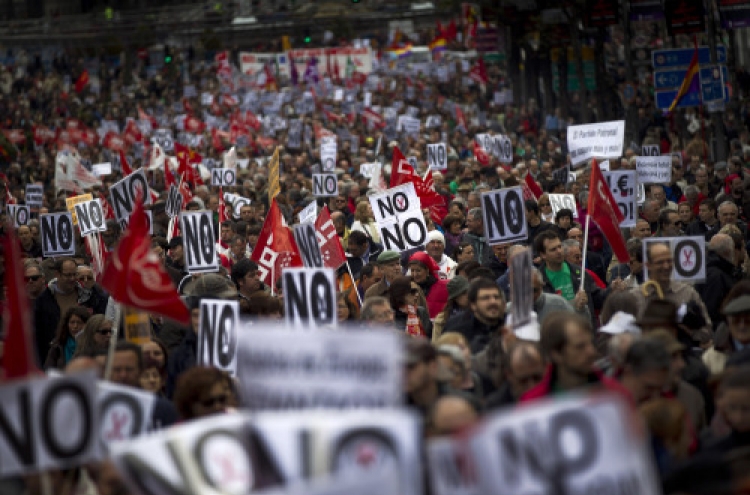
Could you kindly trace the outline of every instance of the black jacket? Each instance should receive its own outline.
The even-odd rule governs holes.
[[[45,363],[50,349],[50,344],[55,337],[61,316],[61,311],[53,293],[53,288],[47,287],[34,302],[34,317],[35,337],[38,362],[41,364]],[[104,292],[96,286],[90,291],[77,286],[78,296],[78,305],[88,308],[95,314],[105,314],[108,298]]]
[[[708,243],[714,235],[719,232],[720,225],[718,221],[714,224],[713,228],[709,226],[699,219],[698,219],[687,226],[685,233],[686,236],[696,236],[703,235]]]
[[[355,257],[347,255],[346,262],[348,265],[355,282],[359,277],[360,273],[364,265],[364,261],[359,257]],[[369,262],[374,263],[383,251],[383,246],[368,239],[370,252],[369,257]],[[339,269],[338,274],[341,275],[347,272],[347,265],[342,265]]]
[[[598,322],[595,316],[595,310],[601,309],[611,289],[601,290],[594,282],[590,276],[585,278],[584,286],[584,290],[588,296],[588,305],[593,327],[598,328]],[[568,266],[570,272],[571,280],[575,294],[579,291],[581,281],[582,267],[565,262]],[[549,279],[546,273],[546,263],[543,262],[539,268],[544,280],[544,292],[556,294],[556,290]]]
[[[424,330],[428,338],[432,339],[432,323],[430,319],[428,311],[424,308],[420,306],[417,306],[417,315]],[[394,313],[394,325],[396,329],[402,332],[405,332],[408,314],[396,309]]]
[[[503,276],[508,270],[508,266],[507,262],[500,261],[497,257],[493,254],[490,258],[488,266],[494,273],[494,278],[497,279]]]
[[[182,373],[195,366],[197,362],[197,335],[191,328],[186,334],[179,346],[169,355],[168,362],[166,392],[168,398],[172,398],[175,388],[177,379]]]
[[[703,300],[715,330],[723,318],[720,311],[721,305],[726,295],[738,280],[734,276],[735,266],[730,262],[713,251],[708,251],[706,265],[706,279],[704,283],[695,285],[696,291]]]
[[[472,354],[480,352],[487,344],[493,334],[501,329],[504,323],[503,317],[497,325],[491,326],[484,323],[475,317],[473,313],[462,312],[450,318],[445,325],[442,334],[450,332],[456,332],[462,334],[466,339],[469,344]]]

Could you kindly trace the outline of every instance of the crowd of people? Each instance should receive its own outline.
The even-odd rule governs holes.
[[[172,66],[153,76],[141,65],[126,79],[120,69],[100,65],[97,87],[72,88],[70,81],[78,81],[83,66],[60,58],[49,73],[33,62],[0,76],[0,110],[5,131],[0,147],[7,203],[24,204],[26,184],[44,185],[43,205],[28,224],[12,228],[24,253],[25,287],[5,287],[5,291],[25,291],[32,308],[36,359],[43,370],[112,369],[110,381],[152,392],[158,397],[152,423],[160,427],[243,408],[233,377],[196,363],[199,304],[204,299],[238,299],[242,317],[253,321],[284,318],[283,285],[263,282],[256,249],[268,211],[274,198],[288,226],[297,224],[299,212],[312,203],[327,208],[347,259],[336,271],[338,326],[405,333],[404,401],[423,416],[426,436],[454,435],[499,409],[573,390],[602,388],[624,397],[647,425],[656,466],[667,493],[722,493],[734,479],[720,459],[750,444],[750,294],[748,248],[750,209],[750,132],[739,124],[730,135],[730,159],[716,162],[707,157],[704,137],[652,118],[642,130],[643,145],[655,144],[672,157],[671,180],[666,184],[647,184],[634,227],[622,229],[630,259],[617,259],[604,235],[592,222],[585,237],[590,165],[570,171],[564,128],[553,110],[546,116],[533,100],[519,104],[496,101],[502,74],[489,66],[485,84],[468,83],[469,67],[457,60],[446,63],[449,79],[389,67],[385,61],[363,82],[326,78],[280,89],[229,84],[212,64],[179,72]],[[134,170],[143,167],[154,192],[152,252],[161,261],[193,317],[189,326],[150,314],[150,336],[139,344],[126,341],[120,330],[112,353],[113,327],[112,300],[100,284],[93,260],[79,236],[75,257],[43,257],[39,215],[67,210],[65,199],[80,191],[106,199],[127,165]],[[221,264],[218,274],[188,274],[183,238],[170,232],[165,169],[151,167],[152,147],[147,128],[170,129],[174,140],[202,156],[204,175],[233,146],[239,159],[237,185],[222,190],[251,200],[236,209],[227,201],[228,219],[219,223],[220,188],[194,182],[185,210],[211,210]],[[379,186],[360,172],[361,165],[380,161],[387,185],[395,149],[414,159],[420,177],[427,171],[427,143],[447,144],[447,169],[432,172],[432,188],[444,201],[444,210],[423,209],[428,235],[423,249],[406,254],[385,248],[368,198]],[[488,245],[480,196],[487,191],[526,184],[529,176],[544,193],[524,203],[528,237],[522,243]],[[533,331],[520,333],[508,320],[513,305],[510,259],[527,250],[532,252]],[[56,152],[75,147],[84,166],[110,161],[113,171],[85,191],[58,190],[55,186]],[[674,281],[674,250],[666,243],[645,243],[650,237],[675,238],[705,236],[706,277],[699,281]],[[73,477],[57,472],[55,482],[76,484],[76,493],[129,494],[112,465],[105,464]],[[328,133],[338,137],[337,196],[314,197],[311,173],[319,170],[320,138]],[[510,136],[513,146],[513,163],[479,162],[474,136],[485,132]],[[370,94],[370,107],[418,117],[422,126],[416,135],[405,135],[389,117],[378,127],[360,116],[365,91]],[[114,125],[123,136],[130,122],[138,122],[140,137],[127,145],[122,155],[104,138]],[[2,479],[3,493],[40,493],[36,479]],[[280,193],[269,196],[268,159],[280,145]],[[610,170],[633,170],[641,148],[628,147],[619,159],[610,159]],[[101,237],[107,253],[113,251],[124,231],[111,219]],[[573,194],[577,208],[553,211],[549,194]],[[314,109],[305,114],[295,105],[311,88],[316,96]],[[275,111],[259,103],[265,94],[287,94]],[[185,116],[194,116],[207,125],[196,133],[185,130]],[[303,139],[289,139],[290,122],[301,118]],[[334,99],[336,86],[352,97]]]

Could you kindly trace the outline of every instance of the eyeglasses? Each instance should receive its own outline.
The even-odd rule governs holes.
[[[110,329],[100,329],[96,331],[97,334],[102,335],[110,335],[114,332],[113,331],[110,327]]]
[[[228,400],[228,395],[220,395],[222,396],[210,397],[199,402],[204,408],[210,408],[216,406],[222,406],[227,404]]]
[[[31,276],[26,276],[25,279],[26,282],[33,282],[37,281],[43,277],[40,275],[33,275]]]

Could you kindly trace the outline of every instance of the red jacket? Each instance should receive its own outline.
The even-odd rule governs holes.
[[[521,396],[519,402],[527,402],[538,399],[552,396],[554,393],[552,386],[553,378],[556,373],[554,364],[548,365],[543,378],[539,384]],[[626,399],[629,404],[634,404],[632,397],[628,390],[615,380],[606,376],[597,368],[593,368],[591,373],[592,385],[600,385],[605,389],[619,394]]]
[[[431,319],[434,319],[444,308],[449,299],[447,287],[448,281],[439,279],[430,287],[429,294],[426,294],[427,308]]]

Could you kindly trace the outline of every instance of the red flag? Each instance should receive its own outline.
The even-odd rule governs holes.
[[[36,145],[41,145],[54,140],[55,138],[55,131],[48,127],[38,126],[33,126],[33,138]]]
[[[455,19],[452,19],[448,27],[445,31],[445,37],[448,42],[455,40],[457,37],[457,27]]]
[[[183,173],[180,183],[179,188],[179,192],[182,194],[183,200],[181,207],[182,211],[186,210],[188,204],[193,198],[193,194],[186,176]],[[175,222],[176,225],[180,222]]]
[[[192,115],[188,115],[184,120],[184,127],[185,131],[190,133],[197,134],[204,132],[206,125],[203,121]]]
[[[346,255],[338,236],[334,225],[331,219],[329,210],[327,205],[322,209],[315,222],[316,235],[325,267],[328,268],[338,269],[342,264],[346,262]]]
[[[195,111],[194,110],[188,98],[183,97],[182,100],[183,108],[186,113],[191,114]]]
[[[606,182],[603,177],[596,160],[592,160],[589,194],[587,213],[597,225],[610,244],[618,260],[629,260],[629,255],[619,225],[625,219]]]
[[[530,173],[527,173],[525,179],[524,179],[526,184],[535,197],[537,199],[543,195],[543,191],[533,178]]]
[[[142,108],[143,107],[138,106],[137,108],[139,116],[139,120],[144,120],[150,122],[152,130],[153,129],[157,129],[159,126],[158,121],[152,116],[145,112]]]
[[[7,304],[4,320],[5,345],[2,363],[6,379],[22,378],[39,373],[34,351],[32,325],[30,318],[31,313],[28,302],[28,298],[25,289],[24,270],[21,261],[21,247],[12,227],[7,224],[2,243],[5,256],[5,272],[4,281],[7,292]]]
[[[126,143],[123,138],[113,131],[109,131],[104,137],[102,141],[102,146],[111,150],[121,152],[125,149]]]
[[[135,121],[131,119],[127,121],[125,129],[123,133],[123,137],[128,144],[132,145],[143,140],[143,136]]]
[[[182,301],[169,275],[157,256],[151,250],[147,219],[141,200],[137,200],[126,231],[106,266],[101,282],[102,287],[109,291],[113,298],[124,305],[173,319],[186,325],[190,325],[190,312]]]
[[[132,170],[127,161],[127,159],[122,149],[120,149],[119,152],[120,164],[122,171],[123,175],[126,176],[130,175],[132,172]]]
[[[488,78],[486,67],[483,59],[480,55],[475,64],[470,71],[469,77],[473,80],[479,84],[487,84]]]
[[[490,162],[490,158],[488,154],[476,140],[474,140],[473,145],[473,149],[474,157],[481,165],[485,166],[489,166]]]
[[[184,161],[188,164],[197,164],[202,162],[203,160],[202,156],[188,147],[176,142],[175,141],[174,148],[175,154],[180,161]]]
[[[22,144],[26,142],[26,137],[22,129],[13,129],[9,130],[4,130],[2,131],[6,138],[7,139],[14,144]]]
[[[88,85],[89,81],[89,76],[88,71],[84,69],[84,70],[76,81],[74,87],[76,93],[81,93],[86,86]]]
[[[99,197],[104,214],[106,220],[115,219],[113,210],[111,206],[103,194],[103,193],[99,192]],[[128,175],[130,174],[125,174]]]
[[[422,208],[430,209],[431,218],[437,219],[440,223],[447,213],[447,208],[445,204],[445,199],[435,191],[431,171],[427,176],[427,180],[423,180],[415,171],[400,151],[398,147],[394,147],[390,185],[391,188],[404,184],[409,183],[413,184],[417,195],[420,199],[420,203]]]
[[[378,128],[384,128],[386,124],[383,116],[369,108],[367,108],[362,110],[361,115],[364,121],[370,126]]]
[[[405,158],[400,149],[396,146],[393,151],[391,174],[389,187],[392,188],[406,183],[413,182],[415,176],[418,177],[410,163]]]
[[[273,285],[280,276],[282,268],[289,267],[303,267],[302,261],[294,245],[292,234],[285,224],[280,210],[274,197],[256,244],[250,258],[258,264],[261,280],[268,285]]]

